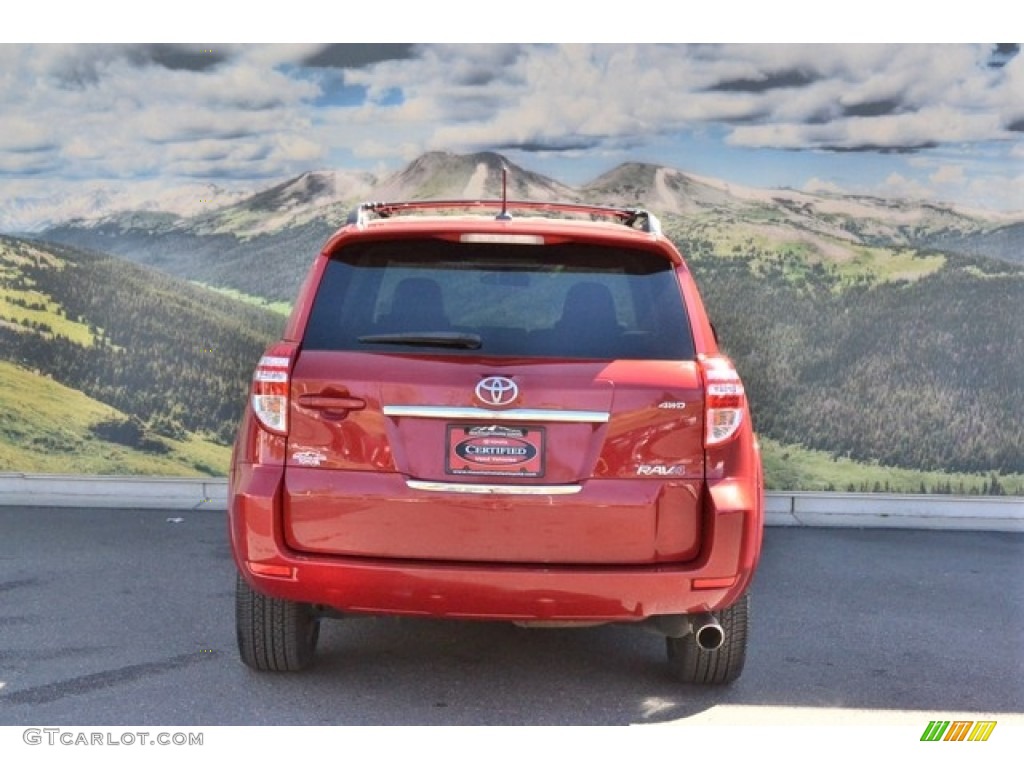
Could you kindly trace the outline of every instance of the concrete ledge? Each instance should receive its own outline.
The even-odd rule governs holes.
[[[1024,532],[1024,498],[932,495],[816,492],[768,492],[766,500],[766,525],[773,526],[844,527]],[[0,505],[95,508],[227,511],[227,480],[222,478],[160,478],[129,476],[78,476],[18,473],[0,473]]]
[[[1024,532],[1024,498],[935,495],[816,492],[769,492],[766,499],[766,524],[778,526],[901,528],[919,529]]]
[[[178,510],[206,508],[217,511],[227,511],[227,480],[215,478],[159,478],[130,476],[80,476],[14,473],[0,475],[0,505],[99,508],[118,508]]]

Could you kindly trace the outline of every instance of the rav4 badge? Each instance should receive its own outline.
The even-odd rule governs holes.
[[[669,466],[659,465],[638,465],[636,471],[636,475],[647,476],[672,476],[684,474],[685,468],[680,465]]]

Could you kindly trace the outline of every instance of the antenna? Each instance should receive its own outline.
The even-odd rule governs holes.
[[[511,220],[512,216],[508,213],[507,206],[507,184],[508,168],[506,164],[502,164],[502,197],[501,201],[502,205],[502,209],[496,217],[496,220]]]

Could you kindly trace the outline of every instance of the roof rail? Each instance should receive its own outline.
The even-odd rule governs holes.
[[[508,211],[537,211],[549,213],[562,213],[598,216],[612,219],[628,227],[654,234],[661,234],[661,223],[655,215],[642,208],[626,208],[569,203],[507,200],[426,200],[390,202],[365,202],[356,207],[348,216],[346,224],[364,227],[369,220],[370,213],[380,218],[415,212],[466,209],[489,209],[498,211],[498,218],[511,218]]]

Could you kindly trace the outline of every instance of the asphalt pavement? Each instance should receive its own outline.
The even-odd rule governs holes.
[[[493,623],[364,617],[325,623],[316,665],[299,675],[252,673],[236,657],[233,610],[234,567],[229,554],[223,512],[0,507],[0,725],[613,725],[754,720],[760,716],[797,719],[811,713],[876,712],[875,719],[908,712],[922,721],[964,712],[1018,718],[1024,709],[1024,537],[1013,533],[851,529],[769,528],[752,594],[752,629],[746,670],[736,685],[708,690],[676,684],[667,676],[662,638],[636,629],[612,626],[578,630],[533,630]]]

